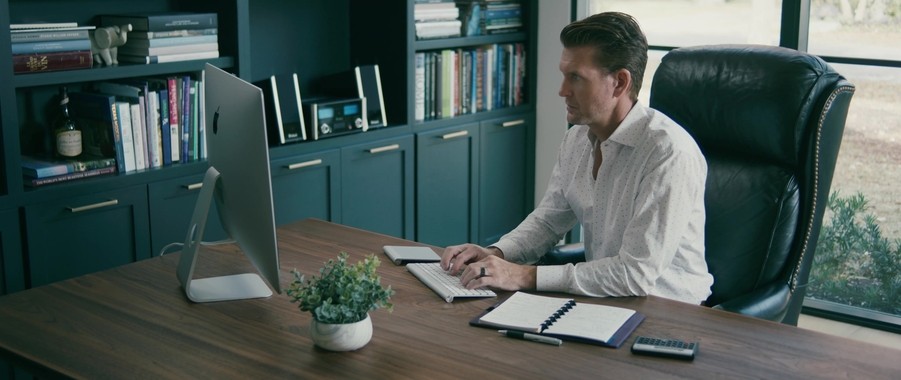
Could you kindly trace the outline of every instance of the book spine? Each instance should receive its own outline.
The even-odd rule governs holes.
[[[111,118],[111,124],[114,147],[116,154],[116,158],[117,168],[120,173],[126,172],[124,152],[122,144],[121,128],[119,123],[119,117],[116,104],[115,102],[111,102],[110,106]]]
[[[129,103],[129,110],[131,118],[132,135],[134,147],[135,163],[135,169],[138,170],[145,169],[146,167],[144,144],[144,132],[142,127],[143,123],[142,121],[140,104],[136,103]]]
[[[191,130],[190,116],[190,84],[191,80],[190,76],[184,76],[182,79],[182,84],[181,111],[180,119],[182,120],[181,125],[181,155],[182,153],[181,162],[185,163],[189,161],[189,146]]]
[[[202,35],[200,36],[192,36],[155,39],[129,39],[127,43],[123,46],[142,48],[164,47],[186,45],[212,43],[218,43],[218,35]]]
[[[415,54],[415,78],[414,87],[415,85],[414,118],[415,121],[423,121],[425,116],[425,59],[424,57],[425,53],[420,52]]]
[[[178,101],[179,95],[177,83],[177,79],[173,77],[167,79],[169,97],[169,101],[170,133],[171,157],[171,161],[175,163],[179,162],[180,156],[180,137],[179,112]]]
[[[142,55],[120,54],[118,56],[119,62],[145,64],[151,64],[192,60],[217,58],[220,55],[217,49],[212,51],[206,51],[187,53],[182,53],[158,55]]]
[[[102,26],[132,24],[133,31],[155,31],[153,32],[192,29],[205,29],[218,27],[218,18],[216,13],[177,13],[173,14],[165,14],[141,16],[115,15],[102,15],[100,21]]]
[[[43,178],[35,178],[25,183],[28,185],[34,187],[55,183],[64,182],[79,179],[114,173],[117,171],[115,166],[106,167],[61,175]]]
[[[199,102],[197,89],[198,85],[198,81],[193,81],[189,90],[189,93],[191,105],[190,107],[191,135],[189,139],[189,161],[195,161],[199,158],[197,157],[199,151],[198,146],[199,141],[198,137],[199,123]]]
[[[157,168],[163,165],[162,155],[161,130],[159,104],[159,94],[155,91],[148,91],[147,102],[149,112],[148,137],[149,137],[148,144],[150,148],[151,167]]]
[[[130,106],[129,102],[119,101],[116,103],[117,107],[117,113],[119,117],[120,134],[122,139],[123,154],[124,158],[126,172],[130,172],[136,170],[136,161],[134,139],[132,125]]]
[[[212,42],[210,43],[202,43],[183,45],[179,45],[156,47],[142,47],[125,45],[118,48],[118,53],[126,55],[143,55],[147,56],[173,54],[188,53],[212,51],[218,51],[218,42]]]
[[[164,39],[178,37],[199,36],[218,35],[218,28],[207,28],[205,29],[186,29],[166,31],[146,31],[130,32],[128,35],[129,40],[136,39],[140,40],[141,39],[149,40],[156,39]]]
[[[74,51],[39,54],[25,54],[13,55],[13,73],[31,73],[57,71],[88,68],[92,67],[93,59],[90,49],[81,51]]]
[[[81,39],[50,41],[23,42],[11,44],[12,51],[12,55],[21,54],[48,53],[55,52],[76,51],[91,50],[91,45],[90,40],[86,38]]]
[[[163,89],[158,92],[159,100],[160,125],[161,135],[161,142],[163,165],[169,165],[172,163],[171,144],[171,135],[169,111],[169,93],[168,89]]]
[[[89,34],[88,30],[61,30],[59,31],[48,30],[44,31],[39,31],[15,33],[11,33],[10,38],[13,44],[21,43],[36,42],[58,41],[69,40],[86,40],[89,38]]]

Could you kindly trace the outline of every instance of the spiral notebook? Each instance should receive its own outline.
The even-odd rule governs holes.
[[[572,299],[537,295],[521,292],[516,292],[506,300],[488,309],[483,313],[469,322],[472,326],[515,330],[540,334],[568,340],[616,348],[620,346],[644,319],[643,315],[634,310],[604,305],[581,303],[577,303]]]

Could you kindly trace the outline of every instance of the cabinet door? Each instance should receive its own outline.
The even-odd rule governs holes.
[[[31,287],[42,285],[125,264],[150,257],[148,204],[145,184],[134,187],[77,197],[25,207],[25,216],[30,282]]]
[[[200,190],[203,184],[203,174],[176,178],[148,184],[150,212],[150,223],[151,255],[155,256],[160,255],[162,248],[171,243],[184,243]],[[222,227],[215,204],[212,204],[210,210],[202,241],[216,241],[228,238]],[[168,249],[166,253],[177,251],[179,249]]]
[[[340,222],[338,218],[340,214],[340,152],[335,149],[273,161],[271,171],[276,224],[281,225],[311,217],[334,222]]]
[[[532,188],[534,145],[533,139],[530,134],[531,122],[529,117],[521,116],[490,120],[481,122],[479,198],[479,245],[492,245],[504,234],[516,227],[525,217],[532,208]]]
[[[413,135],[402,136],[402,137],[380,140],[370,143],[344,147],[341,151],[341,192],[342,198],[341,223],[346,225],[407,239],[414,239],[413,212],[414,197],[413,166]]]
[[[417,134],[416,149],[416,241],[439,246],[445,246],[476,241],[478,216],[479,126],[476,122]]]
[[[17,209],[0,211],[0,295],[7,294],[24,289],[24,278],[23,255],[21,247],[21,237]]]

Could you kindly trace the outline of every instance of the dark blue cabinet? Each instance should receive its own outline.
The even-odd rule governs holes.
[[[532,209],[534,193],[534,139],[533,114],[524,114],[482,121],[480,125],[479,218],[479,245],[492,245],[504,234],[516,227]]]
[[[146,186],[139,186],[80,196],[24,207],[27,245],[29,256],[27,266],[30,276],[30,287],[38,286],[129,263],[150,257],[148,204]]]
[[[284,159],[274,160],[271,165],[273,196],[276,224],[281,225],[308,218],[315,218],[328,221],[337,222],[341,213],[340,158],[340,152],[337,148],[314,153],[302,155]]]
[[[445,246],[477,241],[478,232],[477,228],[479,199],[479,123],[470,123],[418,133],[416,137],[416,241],[441,246]]]
[[[341,148],[341,203],[341,223],[347,225],[402,238],[414,239],[414,181],[414,144],[412,135],[405,135]]]
[[[23,254],[21,244],[21,236],[17,209],[0,211],[0,295],[10,293],[24,289],[23,262]]]
[[[156,256],[162,253],[170,253],[179,250],[175,248],[162,252],[163,248],[172,243],[183,243],[186,238],[188,229],[203,180],[203,173],[151,183],[148,186],[151,246],[151,255]],[[215,204],[211,206],[204,232],[203,241],[218,241],[227,237],[221,225]]]

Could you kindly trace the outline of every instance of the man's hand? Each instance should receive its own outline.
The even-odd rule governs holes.
[[[503,252],[495,247],[484,248],[473,244],[464,244],[446,248],[441,258],[441,267],[452,275],[460,275],[461,283],[468,289],[487,287],[506,290],[534,289],[536,285],[537,271],[536,267],[514,264],[503,259]]]

